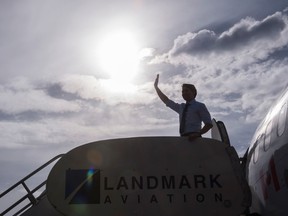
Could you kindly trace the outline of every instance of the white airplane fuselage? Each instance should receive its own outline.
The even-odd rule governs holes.
[[[288,106],[288,88],[284,93],[270,110],[263,121],[258,127],[253,138],[249,149],[246,154],[246,175],[248,183],[250,187],[252,198],[252,205],[250,209],[250,213],[257,213],[263,216],[282,216],[287,215],[288,211],[288,130],[288,114],[287,110]]]

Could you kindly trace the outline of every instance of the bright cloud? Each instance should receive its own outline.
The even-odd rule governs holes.
[[[278,12],[259,21],[249,17],[241,20],[226,31],[218,34],[210,30],[201,30],[195,33],[189,33],[179,36],[175,39],[174,44],[170,51],[162,55],[156,57],[152,62],[153,64],[164,62],[176,65],[180,64],[187,68],[179,81],[181,83],[191,80],[200,89],[200,93],[215,112],[216,115],[222,113],[220,117],[226,114],[239,113],[249,122],[257,122],[264,114],[276,96],[270,92],[279,92],[287,83],[286,79],[282,78],[286,76],[288,68],[287,64],[288,60],[286,57],[279,58],[276,52],[287,52],[288,40],[288,18],[285,13]],[[259,106],[259,100],[265,97],[267,101]]]
[[[167,53],[161,56],[156,57],[153,62],[169,62],[173,64],[177,64],[194,65],[203,64],[207,61],[218,62],[226,62],[236,61],[243,64],[241,60],[243,58],[251,63],[265,58],[273,52],[286,46],[288,42],[288,18],[285,13],[278,12],[260,21],[258,21],[250,17],[243,19],[221,34],[217,34],[210,30],[205,29],[195,33],[188,32],[187,34],[179,36],[175,39],[172,49]]]
[[[46,94],[44,89],[41,88],[30,83],[22,78],[17,80],[11,84],[5,85],[0,86],[0,111],[9,114],[13,114],[25,112],[35,111],[40,112],[62,113],[69,112],[77,112],[81,110],[80,105],[76,102],[69,102],[61,99],[53,98]]]
[[[82,98],[87,100],[91,99],[101,101],[107,104],[114,105],[121,103],[126,103],[131,105],[136,104],[145,104],[150,103],[155,98],[154,91],[152,95],[151,89],[152,83],[145,84],[141,85],[137,85],[129,83],[116,82],[116,81],[108,79],[97,79],[96,77],[88,75],[67,75],[59,81],[64,91],[78,95]]]

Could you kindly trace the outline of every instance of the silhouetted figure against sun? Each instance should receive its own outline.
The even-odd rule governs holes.
[[[182,96],[186,103],[182,103],[180,104],[175,102],[171,100],[162,92],[158,86],[159,80],[159,73],[155,79],[154,86],[156,91],[160,99],[170,108],[179,114],[179,124],[180,122],[179,132],[181,136],[188,136],[190,140],[200,137],[212,128],[212,123],[211,116],[205,104],[199,102],[195,100],[197,93],[195,86],[191,84],[182,84]],[[202,128],[202,121],[205,124]]]

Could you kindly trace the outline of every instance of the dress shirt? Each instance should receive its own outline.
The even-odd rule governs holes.
[[[186,118],[183,134],[196,132],[200,132],[202,124],[202,122],[212,124],[211,116],[205,104],[197,101],[194,99],[190,101],[188,101],[189,105],[187,109]],[[171,100],[168,100],[166,104],[166,106],[167,106],[179,114],[179,123],[181,124],[182,115],[186,104],[184,103],[179,104]]]

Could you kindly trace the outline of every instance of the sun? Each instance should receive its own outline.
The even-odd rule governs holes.
[[[109,76],[109,78],[118,81],[127,81],[131,80],[138,71],[139,67],[140,57],[139,59],[140,46],[135,35],[132,31],[125,29],[111,31],[105,34],[101,39],[100,37],[99,43],[97,47],[97,56],[98,64],[102,70],[106,72]]]

